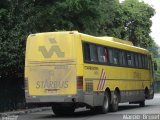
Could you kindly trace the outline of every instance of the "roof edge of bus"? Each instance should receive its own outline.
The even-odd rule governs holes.
[[[99,37],[97,38],[102,38],[102,39],[111,41],[120,43],[129,45],[134,46],[132,42],[131,41],[123,40],[122,40],[118,38],[105,36],[101,36],[103,37]]]
[[[108,41],[109,42],[113,42],[117,44],[122,44],[122,45],[131,47],[140,49],[146,51],[144,52],[149,52],[147,49],[141,48],[133,45],[133,43],[129,41],[123,40],[122,40],[118,38],[107,36],[96,37],[96,36],[85,34],[77,31],[77,30],[74,30],[70,31],[62,31],[48,32],[44,32],[31,34],[28,36],[31,37],[38,35],[48,34],[49,33],[49,34],[54,33],[63,33],[76,34],[80,34],[91,37],[95,38],[99,38],[99,39]]]
[[[132,48],[136,48],[140,50],[142,50],[148,53],[150,52],[146,49],[136,46],[135,47],[131,41],[128,41],[117,38],[108,36],[103,36],[97,37],[95,36],[82,33],[79,32],[79,34],[91,37],[96,38],[98,38],[102,40],[114,43],[124,45],[122,46],[127,46]]]
[[[34,36],[44,34],[57,33],[67,33],[71,34],[78,33],[78,31],[74,30],[72,31],[61,31],[49,32],[43,32],[30,34],[29,36]]]
[[[123,44],[123,45],[132,47],[137,48],[143,50],[147,52],[150,52],[148,50],[137,46],[134,46],[132,42],[130,41],[122,40],[118,38],[106,36],[101,36],[103,37],[96,37],[101,39],[104,40],[105,40],[119,44]]]

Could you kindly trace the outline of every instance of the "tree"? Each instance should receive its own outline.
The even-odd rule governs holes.
[[[151,46],[152,47],[147,48],[152,54],[153,59],[154,58],[156,58],[160,57],[160,48],[154,41]]]
[[[99,28],[99,30],[98,35],[107,36],[111,36],[119,38],[122,38],[124,32],[123,19],[121,17],[123,14],[123,10],[120,5],[119,2],[119,0],[100,0],[100,6],[99,6],[101,18],[98,26]]]
[[[145,48],[152,45],[153,40],[152,39],[149,35],[150,31],[151,32],[150,28],[152,24],[151,20],[150,19],[154,14],[154,10],[150,5],[146,4],[143,2],[139,2],[139,0],[125,0],[121,5],[123,10],[123,14],[122,19],[124,19],[125,33],[124,39],[132,41],[134,45],[143,47]]]

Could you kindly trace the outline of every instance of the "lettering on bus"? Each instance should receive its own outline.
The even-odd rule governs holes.
[[[88,66],[84,66],[85,69],[90,70],[98,70],[98,67]]]
[[[45,58],[51,58],[54,53],[56,53],[58,57],[63,58],[65,55],[65,53],[61,51],[61,50],[58,45],[52,45],[50,49],[49,50],[48,52],[45,46],[39,46],[39,50],[42,54],[44,57]],[[56,44],[56,40],[52,38],[53,39],[49,39],[49,42],[52,44]]]
[[[37,81],[36,84],[36,88],[39,89],[41,88],[46,89],[55,89],[68,88],[68,81],[49,81],[45,80],[47,81]]]

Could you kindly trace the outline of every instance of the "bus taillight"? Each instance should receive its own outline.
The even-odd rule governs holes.
[[[83,76],[77,76],[77,89],[83,89]]]

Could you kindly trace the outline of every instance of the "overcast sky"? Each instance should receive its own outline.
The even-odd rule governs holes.
[[[151,36],[158,45],[160,46],[160,0],[143,0],[144,2],[149,4],[150,5],[154,8],[156,12],[154,16],[151,18],[152,22],[152,24],[151,31],[152,31],[150,35],[151,35]],[[125,1],[123,0],[118,0],[121,1]]]
[[[151,34],[150,34],[157,44],[160,46],[160,0],[144,0],[144,2],[149,4],[153,6],[153,7],[156,11],[155,15],[151,18],[152,20],[152,25],[151,30],[152,30]]]

